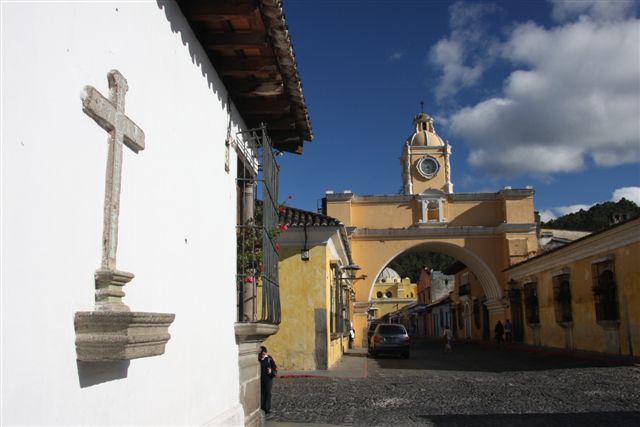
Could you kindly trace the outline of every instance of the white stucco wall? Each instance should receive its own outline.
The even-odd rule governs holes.
[[[2,331],[2,424],[93,425],[197,425],[234,413],[240,417],[237,353],[233,327],[235,319],[235,155],[232,151],[231,173],[225,173],[224,158],[227,115],[224,109],[227,94],[177,7],[171,3],[161,7],[156,3],[2,3]],[[123,378],[88,385],[112,374],[112,367],[79,367],[75,358],[73,313],[93,309],[94,273],[100,264],[107,133],[82,111],[80,97],[83,86],[92,85],[107,97],[107,71],[117,68],[129,82],[125,113],[146,132],[146,149],[137,155],[125,147],[117,267],[137,275],[125,289],[125,302],[132,310],[175,313],[177,317],[170,330],[172,337],[163,356],[135,360],[121,366]]]

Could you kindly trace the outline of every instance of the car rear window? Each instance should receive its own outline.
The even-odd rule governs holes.
[[[378,331],[379,333],[384,334],[406,334],[406,331],[404,327],[400,325],[380,325]]]

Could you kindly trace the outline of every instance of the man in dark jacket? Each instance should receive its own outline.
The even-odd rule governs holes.
[[[277,367],[273,359],[268,355],[266,347],[262,346],[259,354],[259,358],[261,373],[261,408],[268,415],[271,411],[271,398],[272,382],[277,372]]]

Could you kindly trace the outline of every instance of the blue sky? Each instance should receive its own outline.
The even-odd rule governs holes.
[[[315,136],[314,141],[306,143],[303,156],[287,154],[281,157],[281,200],[291,195],[290,205],[314,211],[327,190],[339,191],[350,190],[359,195],[398,193],[401,187],[400,153],[405,140],[412,132],[411,120],[424,100],[424,110],[435,118],[436,131],[453,145],[452,176],[455,192],[497,191],[505,186],[520,188],[530,185],[536,189],[535,203],[545,219],[624,196],[640,204],[640,36],[639,3],[634,1],[560,1],[460,2],[401,0],[374,1],[285,0],[284,7]]]

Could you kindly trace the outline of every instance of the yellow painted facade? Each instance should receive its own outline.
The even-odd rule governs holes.
[[[339,227],[323,227],[321,239],[309,245],[309,261],[303,261],[301,257],[301,244],[297,241],[303,231],[291,228],[279,237],[280,245],[279,278],[281,309],[282,317],[278,333],[268,338],[264,344],[275,359],[282,370],[306,370],[327,369],[336,363],[348,347],[348,320],[352,315],[352,300],[348,288],[352,282],[335,278],[341,274],[338,266],[349,265],[349,259],[341,245],[346,242],[340,238]],[[348,299],[344,303],[345,311],[341,331],[336,318],[336,288]]]
[[[491,322],[504,318],[507,305],[505,299],[506,280],[503,270],[534,255],[538,249],[533,197],[534,192],[532,188],[518,189],[506,188],[495,193],[453,193],[450,162],[451,146],[438,136],[428,115],[421,113],[414,120],[415,133],[407,139],[402,150],[401,163],[404,194],[375,196],[358,196],[351,193],[327,193],[324,202],[325,214],[338,219],[347,227],[353,227],[351,242],[353,258],[368,278],[356,284],[355,318],[364,317],[373,303],[375,281],[384,268],[395,258],[410,251],[439,252],[452,256],[465,264],[477,277],[486,297],[483,302],[489,311]],[[358,320],[358,332],[364,329],[362,320]]]
[[[513,308],[519,303],[524,304],[524,342],[544,346],[639,356],[640,352],[640,218],[584,238],[553,251],[531,259],[508,270],[511,288],[517,292],[530,283],[537,292],[539,315],[538,323],[529,322],[526,315],[526,295],[521,295],[519,301],[510,301]],[[594,290],[594,272],[597,264],[606,264],[612,268],[616,288],[615,303],[617,310],[617,320],[598,320],[596,314],[596,294]],[[554,277],[561,276],[569,282],[571,322],[563,322],[558,317],[559,303],[558,290],[554,288]]]
[[[451,299],[456,311],[456,329],[454,333],[459,339],[474,339],[478,340],[483,339],[486,328],[490,333],[490,338],[494,324],[489,324],[485,325],[485,321],[483,314],[483,308],[482,304],[485,298],[481,283],[472,271],[465,267],[461,270],[455,273],[454,285],[454,290],[451,295]]]
[[[398,279],[383,279],[375,283],[371,300],[373,309],[375,309],[373,316],[378,319],[389,313],[396,311],[412,303],[416,302],[417,298],[417,284],[411,282],[409,278]]]

